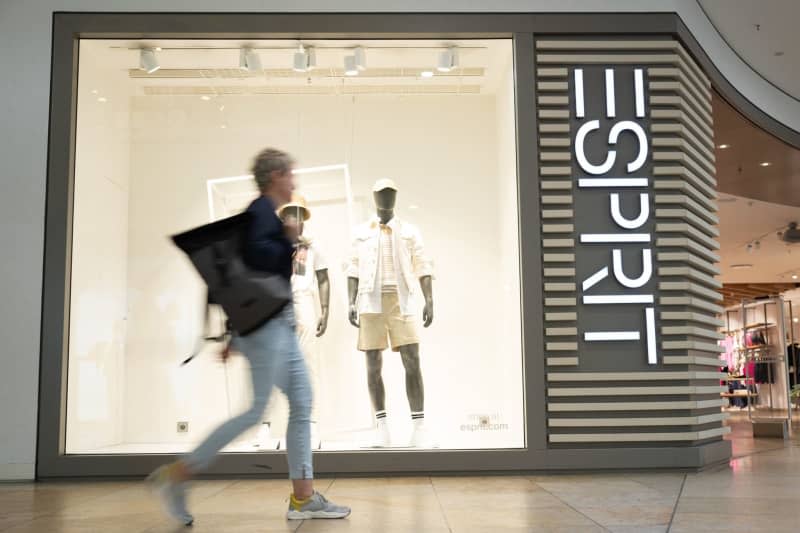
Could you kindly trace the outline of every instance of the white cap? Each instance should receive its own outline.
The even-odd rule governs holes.
[[[388,178],[384,178],[377,181],[376,182],[373,187],[373,192],[377,192],[386,189],[391,189],[397,191],[398,189],[394,181]]]

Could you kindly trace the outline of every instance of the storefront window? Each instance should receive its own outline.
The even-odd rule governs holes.
[[[153,42],[84,40],[80,52],[70,304],[66,449],[69,454],[186,452],[224,419],[246,408],[251,394],[245,358],[236,357],[223,365],[216,355],[220,346],[208,343],[191,363],[181,366],[203,333],[205,288],[192,266],[168,238],[173,234],[240,212],[257,194],[248,169],[258,150],[270,146],[286,150],[297,159],[298,199],[290,209],[304,221],[305,246],[298,250],[294,281],[301,339],[314,379],[316,433],[321,450],[368,450],[376,446],[376,415],[367,378],[367,357],[358,347],[380,350],[382,338],[362,316],[360,330],[348,321],[348,277],[368,277],[369,239],[378,239],[375,188],[396,190],[392,231],[397,231],[396,254],[407,253],[412,262],[396,261],[401,314],[411,314],[408,344],[418,340],[424,396],[425,442],[414,441],[412,404],[422,398],[408,397],[402,356],[390,348],[382,352],[389,438],[382,447],[461,449],[525,447],[513,65],[510,40],[424,41],[289,41],[167,41]],[[225,451],[246,452],[282,449],[287,417],[286,401],[276,392],[261,424],[243,435]],[[316,337],[321,303],[319,271],[328,271],[330,317],[323,335]],[[433,322],[424,328],[419,278],[432,275]],[[214,332],[222,319],[215,310],[209,318]],[[362,264],[353,269],[354,252]],[[388,305],[379,301],[385,319]]]

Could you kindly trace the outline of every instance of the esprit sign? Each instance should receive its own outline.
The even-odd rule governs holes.
[[[651,207],[651,164],[648,113],[645,92],[645,69],[621,66],[617,68],[590,67],[573,69],[571,76],[572,95],[573,171],[577,180],[575,214],[578,241],[576,247],[579,281],[579,322],[582,334],[581,363],[596,352],[610,361],[619,354],[637,352],[648,365],[657,365],[654,263],[654,222]]]

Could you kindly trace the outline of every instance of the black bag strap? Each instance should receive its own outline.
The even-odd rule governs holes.
[[[212,302],[207,290],[206,297],[206,304],[204,307],[203,332],[200,337],[203,344],[207,342],[228,342],[232,335],[232,331],[230,321],[222,319],[222,332],[216,336],[210,336],[210,311]],[[197,346],[193,353],[181,363],[181,366],[186,365],[198,355],[202,349],[202,346]]]

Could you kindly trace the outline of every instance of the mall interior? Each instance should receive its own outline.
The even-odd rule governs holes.
[[[207,284],[171,236],[238,215],[260,194],[252,173],[254,155],[270,146],[293,157],[296,193],[276,214],[302,223],[291,278],[297,336],[313,390],[309,432],[318,492],[353,509],[345,520],[286,520],[289,402],[277,389],[259,421],[228,444],[216,462],[193,482],[187,499],[199,531],[542,531],[589,532],[795,531],[800,517],[800,66],[795,25],[800,5],[788,0],[732,3],[721,0],[526,2],[431,2],[405,8],[361,2],[253,2],[139,3],[84,0],[31,3],[14,0],[0,4],[0,58],[17,80],[0,85],[7,106],[0,149],[3,319],[0,323],[0,532],[180,531],[142,481],[149,472],[192,451],[211,431],[252,404],[251,365],[240,355],[219,359],[227,319],[221,306],[207,304]],[[366,284],[364,261],[397,292],[400,318],[416,337],[381,349],[380,396],[365,341],[366,305],[351,283]],[[392,222],[382,219],[384,192],[393,190]],[[407,356],[409,345],[420,354],[416,369]],[[411,383],[417,370],[425,393]]]

